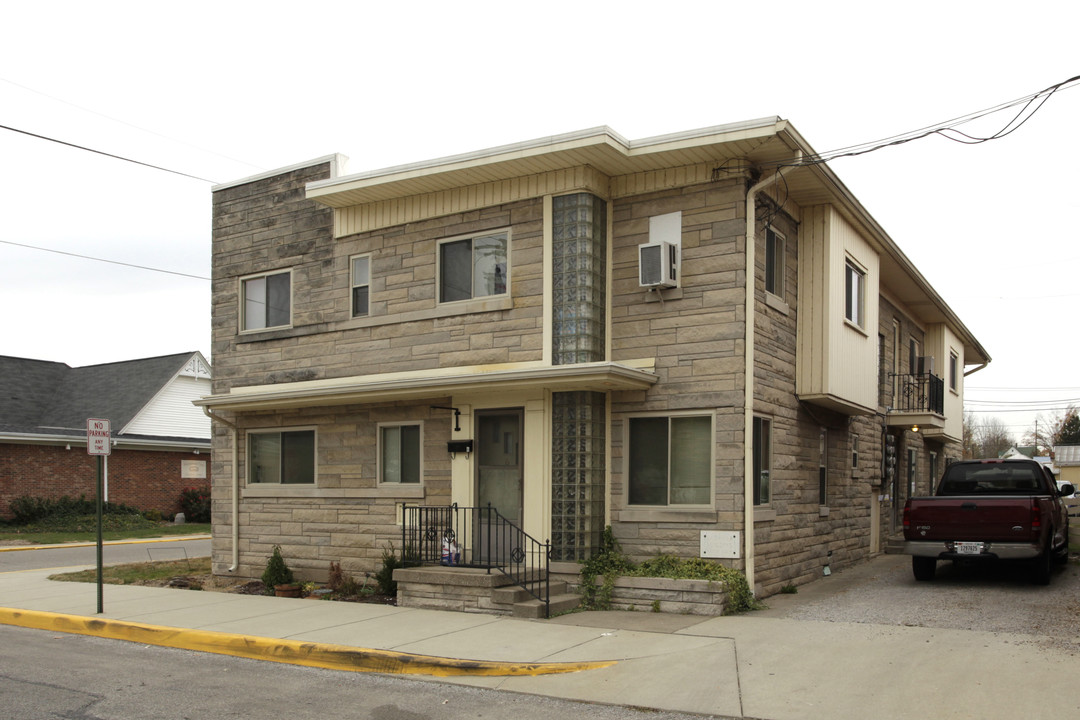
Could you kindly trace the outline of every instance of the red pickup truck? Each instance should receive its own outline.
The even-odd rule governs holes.
[[[1052,561],[1067,562],[1069,541],[1068,515],[1060,498],[1076,491],[1070,484],[1059,489],[1048,470],[1035,460],[990,460],[957,461],[947,467],[934,497],[916,497],[907,501],[903,517],[905,552],[912,556],[912,570],[917,581],[933,580],[938,560],[970,561],[1001,560],[1023,560],[1030,563],[1032,583],[1049,584]]]

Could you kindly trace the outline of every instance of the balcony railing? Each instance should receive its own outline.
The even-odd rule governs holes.
[[[550,554],[550,542],[541,543],[530,536],[492,507],[461,507],[454,504],[449,506],[403,506],[402,548],[404,562],[411,564],[437,564],[499,571],[544,604],[546,611],[550,602],[550,586],[548,574],[548,561]]]
[[[922,374],[901,374],[892,376],[896,379],[897,394],[893,402],[892,411],[902,413],[933,413],[939,415],[944,415],[944,383],[943,379],[928,373]]]

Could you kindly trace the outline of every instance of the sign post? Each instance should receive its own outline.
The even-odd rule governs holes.
[[[89,455],[97,457],[97,470],[96,485],[97,495],[96,506],[97,528],[97,614],[103,614],[103,471],[104,457],[111,453],[111,443],[110,439],[111,429],[109,419],[87,419],[87,451]]]

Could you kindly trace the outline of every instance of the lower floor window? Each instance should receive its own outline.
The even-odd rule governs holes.
[[[290,431],[250,432],[249,437],[249,471],[248,482],[260,484],[315,484],[315,430],[294,430]]]
[[[421,476],[421,434],[419,425],[380,426],[379,436],[380,446],[380,483],[419,483]]]
[[[753,444],[754,448],[753,459],[753,501],[755,505],[762,505],[769,504],[771,500],[771,420],[760,417],[753,417]]]
[[[628,502],[632,505],[706,505],[710,503],[712,464],[712,418],[706,415],[668,417],[637,417],[629,419],[629,481]]]

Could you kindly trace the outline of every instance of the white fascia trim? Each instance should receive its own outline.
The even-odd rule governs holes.
[[[647,389],[657,382],[658,377],[649,370],[616,363],[601,362],[563,366],[540,366],[508,369],[452,368],[435,371],[402,373],[389,376],[374,375],[282,384],[235,388],[226,394],[208,396],[194,402],[200,406],[225,409],[266,409],[308,406],[316,404],[344,404],[377,402],[449,395],[469,389],[489,390],[501,385],[518,389],[526,386],[603,390]]]
[[[289,172],[329,162],[331,166],[331,181],[343,172],[348,161],[348,157],[339,153],[335,153],[307,161],[268,171],[240,179],[211,186],[211,191],[214,192],[277,176]]]
[[[782,121],[778,116],[758,119],[657,136],[636,140],[628,140],[607,126],[602,126],[449,156],[357,173],[306,184],[309,198],[330,194],[339,186],[377,179],[388,181],[398,176],[409,176],[437,168],[444,171],[456,166],[467,166],[493,159],[508,159],[548,153],[571,146],[608,144],[618,148],[627,155],[665,145],[683,143],[709,137],[776,125]]]

